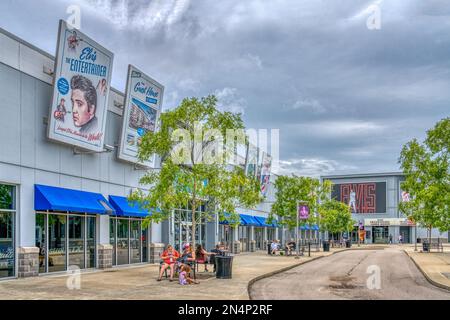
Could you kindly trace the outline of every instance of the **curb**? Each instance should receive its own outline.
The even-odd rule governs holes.
[[[328,257],[341,252],[352,250],[351,248],[346,248],[339,251],[337,251],[325,256],[321,256],[315,257],[309,260],[307,260],[285,267],[281,269],[275,270],[265,274],[256,277],[250,280],[247,285],[247,293],[249,300],[253,300],[250,294],[250,288],[255,282],[265,278],[267,278],[279,273],[281,273],[310,262],[317,260],[321,258]]]
[[[417,268],[423,275],[429,283],[437,287],[438,287],[447,291],[450,291],[450,286],[445,285],[441,283],[434,281],[420,266],[414,259],[406,250],[403,250],[405,254],[409,257]]]

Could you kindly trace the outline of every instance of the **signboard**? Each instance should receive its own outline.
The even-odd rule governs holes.
[[[298,205],[298,218],[301,220],[305,220],[309,218],[309,207],[306,205]]]
[[[263,152],[262,162],[261,167],[261,192],[263,196],[266,196],[270,181],[271,162],[272,162],[271,156],[265,152]]]
[[[78,30],[69,28],[65,21],[60,20],[59,27],[57,50],[55,65],[53,97],[48,124],[48,139],[95,151],[103,151],[109,91],[113,60],[113,53],[106,49]]]
[[[127,161],[135,163],[139,162],[137,157],[138,153],[138,149],[142,141],[142,137],[148,132],[155,132],[157,123],[161,110],[164,86],[148,76],[133,66],[129,65],[124,109],[121,136],[118,153],[118,158]],[[155,154],[150,159],[141,164],[150,167],[155,167]]]
[[[415,226],[414,222],[411,221],[406,218],[387,218],[383,219],[364,219],[364,224],[367,226]]]
[[[380,213],[386,213],[386,182],[365,182],[363,183],[352,183],[334,184],[332,191],[332,198],[349,205],[353,213],[359,214]]]

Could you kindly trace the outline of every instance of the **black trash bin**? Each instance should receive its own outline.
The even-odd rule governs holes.
[[[421,238],[417,238],[417,243],[421,243],[421,241],[422,243]]]
[[[351,241],[350,240],[346,240],[346,248],[351,248]]]
[[[272,251],[271,248],[271,243],[268,243],[267,246],[267,252],[270,256],[272,252],[270,251]]]
[[[215,257],[216,267],[216,278],[223,279],[231,279],[232,277],[232,266],[233,256],[229,255],[225,256],[217,256]]]
[[[323,241],[323,249],[324,253],[326,251],[330,251],[330,243],[327,241]]]
[[[429,252],[429,243],[427,242],[422,242],[423,250],[423,252]]]

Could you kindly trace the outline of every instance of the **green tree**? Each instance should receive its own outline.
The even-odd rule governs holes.
[[[279,176],[275,182],[276,193],[275,195],[276,199],[271,209],[271,213],[269,215],[269,222],[272,220],[274,215],[277,215],[280,219],[279,223],[291,230],[295,230],[297,222],[297,207],[299,200],[309,206],[310,210],[310,214],[308,219],[299,221],[299,226],[318,224],[318,216],[314,214],[318,211],[319,206],[319,202],[324,201],[328,198],[331,191],[331,182],[327,181],[321,183],[319,179],[309,177],[287,176]]]
[[[418,142],[417,139],[413,139],[404,145],[399,158],[399,162],[405,176],[405,180],[402,184],[402,189],[410,194],[410,201],[400,203],[399,209],[411,219],[417,223],[428,228],[430,241],[431,241],[431,228],[437,228],[442,232],[450,229],[450,169],[449,158],[450,136],[450,118],[445,118],[438,122],[433,129],[427,131],[427,137],[423,143]]]
[[[342,238],[342,233],[351,231],[353,228],[354,222],[351,214],[350,207],[344,203],[333,199],[328,199],[319,205],[318,214],[321,228],[331,233],[339,233]]]
[[[173,209],[181,208],[188,204],[192,215],[192,242],[195,247],[195,241],[197,220],[201,218],[198,208],[205,203],[207,209],[204,218],[209,219],[214,213],[218,213],[220,220],[225,219],[224,213],[229,213],[228,221],[233,225],[239,224],[240,219],[235,210],[239,206],[251,208],[261,201],[258,181],[245,175],[243,168],[236,166],[230,166],[229,161],[234,154],[235,148],[229,146],[230,142],[234,146],[235,138],[246,144],[245,132],[241,115],[228,112],[222,112],[216,109],[217,100],[215,96],[209,96],[200,99],[194,98],[184,99],[178,107],[161,114],[161,127],[156,133],[148,132],[143,138],[139,151],[139,160],[144,161],[156,154],[161,158],[161,166],[160,170],[148,171],[140,180],[141,185],[148,185],[148,193],[138,189],[129,197],[129,201],[138,201],[141,207],[153,213],[145,219],[144,225],[153,222],[158,222],[167,219],[171,216]],[[238,134],[229,141],[230,130]],[[223,137],[227,137],[227,146],[223,147],[223,141]]]

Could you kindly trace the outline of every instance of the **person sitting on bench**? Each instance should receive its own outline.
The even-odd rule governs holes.
[[[278,240],[273,240],[272,244],[271,245],[271,254],[276,255],[276,252],[279,251],[279,247]]]
[[[286,248],[285,252],[286,250],[286,255],[292,255],[292,251],[295,251],[296,249],[296,244],[294,240],[295,239],[291,239],[288,243],[287,241],[285,248]]]

